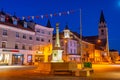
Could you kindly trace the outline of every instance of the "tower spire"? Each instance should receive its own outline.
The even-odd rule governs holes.
[[[46,27],[51,28],[52,28],[51,24],[49,19],[48,19]]]
[[[69,24],[66,24],[65,29],[65,30],[69,30],[68,25]]]
[[[103,22],[104,24],[105,20],[103,12],[103,9],[101,12],[100,19],[100,23]]]

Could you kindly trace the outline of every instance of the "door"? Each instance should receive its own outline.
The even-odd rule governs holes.
[[[12,59],[12,63],[16,65],[22,65],[24,60],[24,55],[22,54],[13,54]]]

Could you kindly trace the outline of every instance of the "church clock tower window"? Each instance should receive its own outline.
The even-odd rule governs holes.
[[[101,35],[104,35],[104,30],[101,30]]]

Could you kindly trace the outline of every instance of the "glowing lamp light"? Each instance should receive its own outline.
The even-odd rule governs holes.
[[[98,43],[101,43],[101,40],[97,40]]]

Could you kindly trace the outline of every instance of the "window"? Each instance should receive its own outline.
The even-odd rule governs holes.
[[[24,22],[24,27],[27,28],[27,22]]]
[[[2,48],[6,48],[6,42],[2,42]]]
[[[29,50],[32,50],[32,48],[33,47],[29,46]]]
[[[87,45],[86,43],[85,48],[88,48],[88,44]]]
[[[70,46],[72,46],[72,41],[70,41]]]
[[[0,21],[1,19],[1,22],[5,22],[5,16],[3,15],[0,16],[1,17]]]
[[[36,41],[40,41],[39,37],[36,37]]]
[[[44,39],[42,37],[41,42],[44,42]]]
[[[42,30],[42,34],[44,34],[44,30]]]
[[[48,32],[48,35],[51,35],[51,32]]]
[[[32,40],[32,36],[29,36],[29,39]]]
[[[72,49],[70,49],[71,54],[72,53]]]
[[[7,36],[7,30],[3,30],[3,35]]]
[[[40,33],[40,29],[37,29],[36,32]]]
[[[24,39],[26,39],[26,35],[24,33],[23,38]]]
[[[48,42],[51,42],[49,38]]]
[[[22,45],[22,49],[26,50],[25,49],[25,45]]]
[[[101,30],[101,35],[104,35],[104,30]]]
[[[18,44],[15,44],[15,49],[18,49]]]
[[[76,54],[76,49],[74,49],[74,54]]]
[[[16,37],[19,38],[19,34],[20,33],[16,32]]]
[[[13,21],[14,26],[15,25],[17,25],[17,20],[15,18]]]

